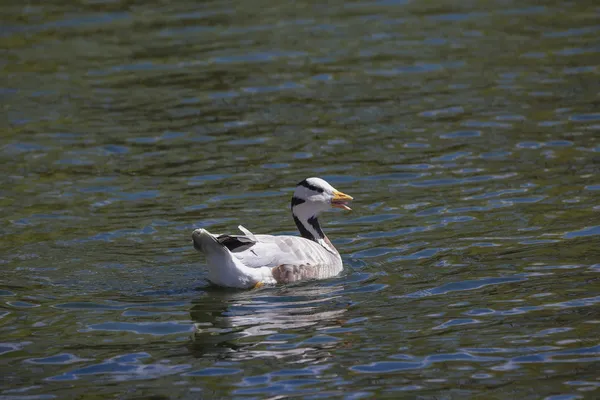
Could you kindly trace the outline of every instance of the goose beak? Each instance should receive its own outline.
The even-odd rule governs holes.
[[[334,195],[331,201],[332,208],[333,207],[340,208],[346,210],[351,210],[351,208],[347,206],[347,202],[348,202],[354,199],[352,197],[348,195],[338,191],[334,191]]]

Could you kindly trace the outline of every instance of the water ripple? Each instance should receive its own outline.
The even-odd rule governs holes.
[[[506,276],[508,277],[487,278],[449,283],[435,288],[422,290],[405,295],[400,297],[417,298],[437,295],[441,295],[456,291],[474,290],[491,285],[497,285],[506,283],[519,282],[527,280],[527,277],[523,276]]]
[[[81,2],[74,8],[56,1],[3,7],[3,74],[9,78],[0,85],[6,123],[0,137],[0,223],[0,283],[3,378],[0,390],[2,398],[76,398],[87,392],[121,398],[135,383],[137,395],[161,398],[238,397],[376,398],[381,397],[532,397],[532,381],[537,399],[588,398],[597,392],[598,265],[598,167],[600,115],[597,109],[598,28],[591,5],[578,2],[539,5],[533,2],[438,3],[389,0],[347,2],[343,5],[302,3],[190,2]],[[236,232],[240,223],[255,232],[297,234],[288,205],[296,181],[318,175],[355,198],[353,211],[323,214],[324,229],[343,257],[344,273],[331,279],[243,291],[217,289],[207,284],[205,260],[190,245],[190,231],[201,226],[217,233]]]

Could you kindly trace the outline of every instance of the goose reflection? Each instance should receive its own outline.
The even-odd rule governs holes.
[[[211,354],[230,359],[238,360],[261,357],[271,357],[280,358],[294,356],[304,359],[329,357],[326,349],[336,345],[339,339],[326,334],[327,329],[339,327],[343,323],[341,319],[347,308],[347,304],[339,294],[344,290],[342,286],[318,286],[307,284],[300,286],[290,286],[264,289],[250,292],[235,292],[218,289],[209,289],[204,296],[194,302],[190,313],[196,329],[190,347],[193,354],[198,357],[203,357]]]

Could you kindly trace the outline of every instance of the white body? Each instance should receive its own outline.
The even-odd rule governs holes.
[[[256,240],[255,244],[243,251],[231,251],[217,241],[217,237],[204,229],[196,229],[192,235],[194,241],[206,256],[208,267],[208,279],[214,284],[219,286],[241,288],[251,288],[260,283],[266,284],[287,283],[305,279],[322,279],[332,277],[340,273],[343,268],[341,257],[337,251],[333,252],[313,241],[301,237],[289,236],[255,235],[245,237]]]

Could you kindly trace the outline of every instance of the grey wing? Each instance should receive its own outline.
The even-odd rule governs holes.
[[[244,251],[232,254],[241,261],[245,265],[252,268],[267,267],[277,267],[283,265],[308,266],[321,267],[329,265],[341,265],[341,261],[339,255],[332,253],[317,243],[301,237],[289,236],[255,235],[256,243]]]

